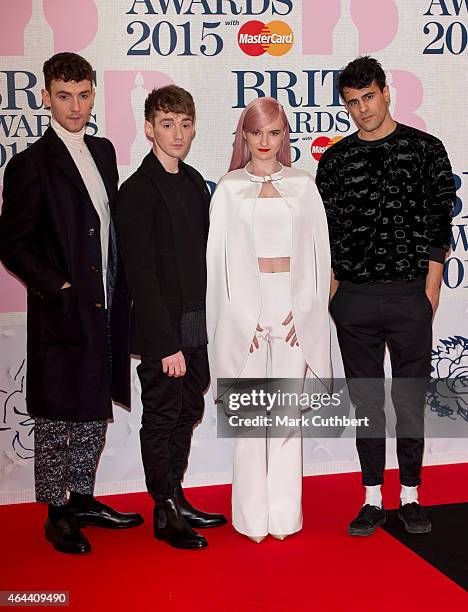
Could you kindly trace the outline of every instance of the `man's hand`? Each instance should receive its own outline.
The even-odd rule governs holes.
[[[330,284],[329,299],[329,303],[330,303],[334,296],[339,286],[339,281],[335,280],[333,269],[331,272]]]
[[[71,284],[67,281],[61,286],[61,290],[62,289],[70,288],[71,286]]]
[[[442,279],[443,265],[430,259],[428,273],[426,279],[425,292],[432,306],[433,314],[433,318],[435,315],[439,304],[440,290]]]
[[[430,302],[432,306],[433,314],[434,317],[438,308],[440,293],[440,289],[429,291],[426,287],[426,295]]]
[[[186,371],[186,365],[184,356],[181,350],[175,354],[169,356],[162,359],[162,368],[164,373],[171,377],[180,377],[185,375]]]

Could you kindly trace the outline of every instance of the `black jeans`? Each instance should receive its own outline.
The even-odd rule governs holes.
[[[425,293],[425,280],[361,285],[342,281],[330,305],[330,311],[335,321],[346,377],[350,382],[349,386],[351,398],[355,406],[357,417],[370,416],[381,429],[382,437],[365,438],[358,436],[356,443],[362,470],[362,483],[369,486],[382,484],[385,465],[384,368],[385,345],[388,347],[392,368],[392,398],[396,413],[397,453],[401,484],[408,486],[419,486],[424,445],[423,428],[424,396],[431,370],[432,330],[432,307]],[[382,379],[382,385],[366,385],[364,379]],[[412,436],[408,431],[421,432]]]
[[[148,491],[157,502],[172,496],[175,485],[181,481],[187,466],[192,434],[195,425],[201,420],[204,407],[204,399],[203,394],[209,384],[209,371],[206,346],[193,349],[183,349],[187,370],[184,377],[170,377],[163,373],[161,360],[143,355],[141,363],[137,368],[141,384],[143,410],[140,434],[142,457]]]

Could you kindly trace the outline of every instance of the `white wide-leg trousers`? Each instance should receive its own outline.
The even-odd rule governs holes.
[[[235,439],[232,496],[232,515],[234,529],[248,536],[264,536],[268,534],[285,535],[299,531],[302,526],[302,436],[299,428],[290,428],[285,438],[270,437],[266,428],[265,436],[256,438],[239,438]],[[281,325],[291,310],[290,273],[261,273],[261,292],[262,304],[259,325],[265,331],[257,332],[260,348],[251,353],[241,374],[241,378],[287,378],[304,379],[307,367],[300,348],[284,341],[293,323]]]

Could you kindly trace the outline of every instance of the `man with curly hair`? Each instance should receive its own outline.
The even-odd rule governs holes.
[[[124,528],[139,525],[144,521],[139,514],[118,512],[93,498],[94,481],[99,458],[105,443],[107,420],[112,417],[112,399],[129,406],[128,297],[119,260],[113,223],[118,177],[114,148],[107,139],[88,136],[85,132],[94,102],[93,74],[91,65],[77,54],[64,52],[55,55],[44,63],[45,87],[42,91],[44,105],[51,109],[51,125],[37,142],[11,159],[4,173],[3,207],[0,223],[0,257],[5,266],[26,285],[28,293],[26,400],[28,412],[35,418],[35,485],[37,501],[48,503],[48,517],[45,524],[45,536],[59,552],[83,553],[91,551],[90,543],[79,527],[90,524],[110,528]]]

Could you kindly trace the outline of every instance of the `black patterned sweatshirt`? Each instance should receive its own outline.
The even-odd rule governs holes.
[[[442,142],[432,135],[398,123],[395,131],[386,137],[376,141],[363,141],[355,133],[338,142],[325,152],[319,163],[316,182],[324,203],[328,219],[333,270],[336,279],[360,283],[407,281],[424,278],[427,273],[429,260],[443,263],[450,245],[452,211],[455,198],[455,185],[450,162]]]

